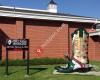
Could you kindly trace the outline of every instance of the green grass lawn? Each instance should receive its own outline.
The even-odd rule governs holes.
[[[9,69],[9,74],[11,74],[7,77],[5,77],[5,67],[0,67],[0,80],[100,80],[100,76],[88,76],[80,75],[76,75],[72,74],[74,75],[68,75],[66,74],[62,75],[64,74],[56,75],[52,74],[54,69],[55,65],[40,65],[36,66],[30,66],[30,75],[27,79],[25,76],[26,71],[26,67],[24,66],[10,66]],[[93,62],[91,63],[100,67],[100,62]]]

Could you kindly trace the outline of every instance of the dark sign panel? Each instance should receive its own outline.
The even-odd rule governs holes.
[[[29,46],[29,40],[27,39],[8,39],[6,42],[6,48],[11,50],[12,49],[19,49],[28,50]]]

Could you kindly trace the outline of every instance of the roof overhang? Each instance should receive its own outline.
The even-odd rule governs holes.
[[[95,32],[91,32],[90,31],[89,36],[100,36],[100,31],[93,31]]]
[[[50,20],[63,21],[79,22],[94,23],[100,23],[100,20],[98,20],[94,18],[84,17],[71,16],[67,15],[69,16],[66,15],[65,17],[65,15],[51,14],[45,10],[38,10],[23,8],[17,8],[2,6],[0,6],[0,16],[7,17],[21,18],[36,19]]]

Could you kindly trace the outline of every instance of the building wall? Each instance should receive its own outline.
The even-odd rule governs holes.
[[[0,18],[0,42],[1,48],[0,46],[1,50],[1,55],[2,59],[5,59],[6,53],[6,45],[5,47],[6,39],[10,38],[13,39],[23,38],[22,37],[22,33],[23,35],[22,30],[23,32],[22,25],[23,27],[22,21],[16,19],[8,18]],[[22,51],[16,51],[18,52],[14,51],[9,51],[9,58],[16,59],[22,59]]]
[[[90,44],[91,48],[90,52],[91,52],[92,57],[89,57],[93,59],[91,60],[100,60],[100,36],[92,36],[91,39],[92,40]],[[94,42],[95,42],[95,43],[94,44]],[[91,43],[92,43],[92,44],[91,45]]]
[[[75,30],[80,27],[84,27],[87,31],[88,33],[91,28],[91,25],[93,24],[86,23],[82,23],[64,22],[57,21],[39,20],[22,19],[6,18],[0,18],[0,50],[2,53],[1,57],[3,58],[1,59],[5,59],[6,48],[5,47],[5,42],[7,38],[18,39],[26,38],[30,40],[29,51],[31,60],[32,58],[47,57],[51,57],[56,58],[63,57],[65,53],[66,54],[69,54],[71,57],[72,51],[71,44],[72,46],[71,39],[72,41],[71,35],[74,31]],[[99,40],[100,40],[100,39],[95,38],[96,40],[95,42],[93,38],[89,37],[89,41],[88,50],[89,59],[94,60],[100,60],[99,56],[100,50],[99,51],[100,47],[100,41],[96,41]],[[23,59],[23,51],[9,51],[9,59]],[[36,51],[38,48],[41,49],[41,52],[39,53]]]
[[[29,22],[29,20],[24,23],[26,23],[25,27],[26,25],[26,38],[29,38],[30,40],[30,54],[31,52],[30,56],[31,58],[36,57],[63,57],[64,53],[67,53],[68,49],[68,45],[67,47],[68,41],[68,34],[65,33],[68,33],[68,25],[65,23],[60,22],[48,21],[41,21],[37,20],[39,21],[30,20]],[[37,48],[41,48],[41,50],[42,48],[41,53],[38,53],[36,52]]]
[[[97,40],[95,44],[95,58],[96,60],[100,60],[100,36],[95,40]]]
[[[97,58],[100,52],[100,50],[98,48],[100,48],[99,46],[98,48],[95,47],[98,45],[96,43],[100,43],[99,39],[96,38],[96,41],[94,41],[94,38],[91,37],[88,38],[88,57],[89,57],[89,60],[100,60],[99,58]],[[79,27],[84,27],[87,32],[90,32],[92,24],[84,24],[84,23],[69,23],[69,31],[70,33],[69,33],[70,35],[69,36],[70,36],[70,55],[72,55],[72,43],[71,40],[72,40],[71,35],[75,30],[78,29]],[[97,53],[97,51],[99,52]],[[98,40],[98,41],[97,40]],[[96,42],[97,41],[97,42]]]

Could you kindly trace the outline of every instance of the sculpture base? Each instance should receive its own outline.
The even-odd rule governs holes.
[[[57,66],[56,65],[55,70],[58,70],[56,71],[62,73],[66,73],[79,72],[83,72],[81,73],[87,72],[92,70],[92,67],[82,68],[73,69],[73,67],[65,67]]]
[[[89,75],[100,76],[100,71],[96,72],[97,71],[93,71],[83,72],[85,73],[78,72],[66,73],[57,72],[57,70],[55,70],[54,69],[53,74],[71,74],[84,75]]]

